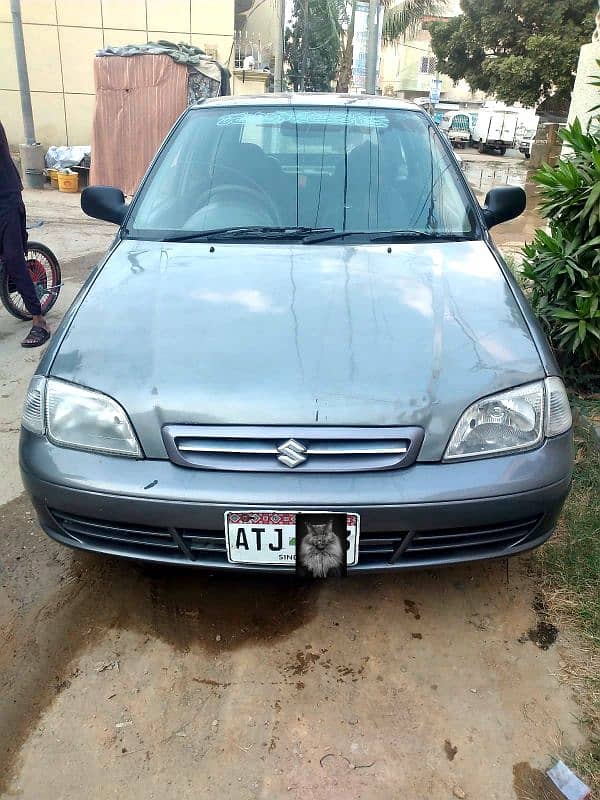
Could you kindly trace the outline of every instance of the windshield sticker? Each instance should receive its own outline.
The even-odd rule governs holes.
[[[303,109],[283,109],[278,111],[244,112],[222,115],[217,122],[217,126],[278,125],[288,123],[299,124],[322,125],[362,126],[380,128],[386,128],[390,125],[388,117],[382,114],[377,114],[352,110],[348,112],[342,109],[329,110]]]

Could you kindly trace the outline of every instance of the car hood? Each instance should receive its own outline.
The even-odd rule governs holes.
[[[542,366],[526,322],[493,255],[484,241],[344,246],[339,245],[162,243],[125,240],[116,247],[82,299],[53,361],[51,375],[105,392],[120,402],[129,414],[147,457],[166,458],[160,428],[168,423],[373,426],[420,425],[426,430],[420,460],[438,460],[461,413],[477,398],[544,376]]]

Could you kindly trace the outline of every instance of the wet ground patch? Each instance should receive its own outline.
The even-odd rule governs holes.
[[[529,629],[526,637],[542,650],[547,650],[550,646],[554,644],[558,636],[558,629],[553,623],[549,621],[549,612],[546,603],[540,595],[536,595],[533,604],[533,608],[538,618],[536,626]]]
[[[279,639],[301,626],[314,615],[318,584],[299,584],[293,577],[275,576],[258,576],[226,573],[212,574],[202,570],[134,565],[143,586],[145,602],[140,606],[130,608],[121,623],[128,628],[134,627],[160,637],[178,649],[187,650],[196,645],[213,652],[234,649],[247,643],[266,642]]]
[[[444,749],[446,756],[449,761],[453,761],[458,751],[457,747],[452,745],[451,741],[447,738],[444,743]]]
[[[409,599],[404,600],[405,609],[405,613],[413,615],[416,620],[419,620],[421,616],[418,608],[417,603]]]

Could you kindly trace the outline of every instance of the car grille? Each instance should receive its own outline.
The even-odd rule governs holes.
[[[424,436],[423,428],[395,428],[391,427],[375,428],[253,426],[202,426],[168,425],[163,428],[163,437],[170,459],[178,465],[197,469],[260,472],[344,472],[394,469],[408,466],[415,461]]]
[[[360,561],[377,564],[386,559],[391,563],[401,562],[428,563],[438,563],[448,560],[459,560],[472,558],[483,552],[503,551],[522,543],[531,536],[540,519],[539,515],[535,518],[496,525],[430,530],[406,531],[398,533],[360,533]]]
[[[394,565],[423,566],[508,554],[510,549],[535,537],[541,516],[497,525],[427,530],[392,532],[360,532],[359,567],[382,567]],[[85,548],[157,560],[181,563],[198,561],[204,565],[222,565],[227,563],[224,530],[203,530],[183,528],[144,526],[85,518],[52,510],[50,513],[64,535]]]
[[[225,532],[165,527],[143,526],[124,523],[94,520],[51,510],[51,514],[62,530],[72,539],[91,549],[109,550],[116,553],[131,554],[163,560],[180,561],[182,557],[191,561],[198,559],[220,562],[226,559]]]

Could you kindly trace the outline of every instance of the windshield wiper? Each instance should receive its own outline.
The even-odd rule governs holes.
[[[399,230],[381,231],[359,231],[348,230],[344,231],[334,231],[330,233],[317,234],[313,236],[311,232],[302,239],[303,243],[310,244],[342,238],[350,236],[361,236],[366,238],[370,242],[403,242],[423,240],[450,241],[460,241],[471,238],[469,235],[438,231]]]
[[[275,240],[301,240],[305,245],[353,236],[360,236],[365,238],[370,242],[402,242],[423,240],[452,241],[459,241],[471,238],[467,235],[438,231],[398,230],[382,231],[363,231],[347,230],[337,231],[331,227],[287,226],[234,226],[187,233],[165,238],[164,242],[197,242],[213,240],[225,241],[240,239]]]
[[[347,237],[348,236],[363,236],[367,237],[371,235],[369,231],[362,231],[346,230],[336,231],[333,229],[327,229],[331,232],[323,232],[322,234],[319,232],[311,232],[304,236],[302,240],[304,244],[310,244]]]
[[[414,240],[443,241],[462,241],[472,239],[471,235],[462,233],[439,231],[398,230],[391,230],[389,231],[376,232],[369,237],[369,242],[404,242]]]
[[[267,239],[300,239],[308,234],[332,232],[334,229],[330,227],[315,228],[307,226],[237,226],[218,228],[185,234],[165,238],[164,242],[198,242],[213,239],[225,240],[230,239],[244,238]]]

